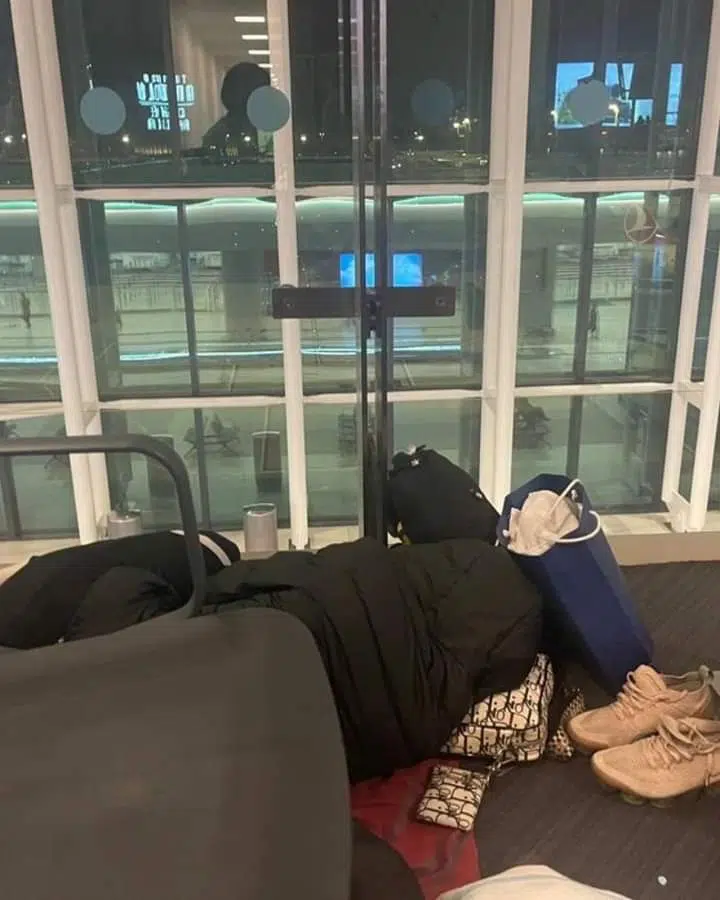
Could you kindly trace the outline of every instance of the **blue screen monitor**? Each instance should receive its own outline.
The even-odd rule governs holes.
[[[647,123],[652,119],[654,102],[652,98],[643,98],[632,95],[632,85],[636,66],[631,62],[612,62],[606,64],[604,81],[610,93],[608,115],[602,122],[603,127],[628,127],[642,122]],[[575,120],[566,101],[567,96],[581,83],[592,78],[595,67],[592,61],[559,63],[556,68],[556,77],[554,101],[555,127],[559,130],[583,128],[583,124]],[[677,126],[683,83],[683,63],[671,63],[665,119],[666,126]]]
[[[419,287],[423,285],[423,258],[421,253],[393,253],[393,287]],[[356,272],[355,255],[351,253],[341,253],[339,263],[339,276],[340,286],[346,288],[352,288],[356,286]],[[367,253],[365,260],[366,283],[369,288],[374,288],[376,284],[375,267],[375,257],[374,253]]]

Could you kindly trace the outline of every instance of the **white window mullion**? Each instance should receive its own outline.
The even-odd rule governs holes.
[[[282,319],[282,334],[285,406],[286,422],[291,544],[298,549],[304,549],[309,543],[307,485],[307,472],[300,321]],[[282,285],[298,286],[299,282],[294,145],[292,119],[292,114],[287,124],[273,135],[279,280]],[[291,91],[288,0],[267,0],[267,13],[272,85],[284,93],[291,103]]]
[[[483,486],[494,503],[500,505],[511,485],[516,367],[523,219],[523,197],[525,178],[528,104],[533,0],[496,0],[490,155],[490,193],[488,226],[486,308],[483,379],[484,393],[481,450],[481,473]]]
[[[30,0],[34,7],[37,46],[41,64],[39,73],[43,91],[49,139],[48,150],[53,168],[56,191],[56,207],[65,265],[68,310],[72,321],[80,391],[85,414],[85,435],[101,435],[102,431],[98,402],[98,389],[89,316],[88,301],[76,202],[74,197],[72,163],[52,0]],[[96,454],[89,456],[89,463],[96,522],[102,523],[109,511],[110,502],[106,459],[101,455]]]
[[[707,348],[705,379],[702,392],[697,439],[695,450],[689,512],[687,518],[687,531],[701,531],[705,523],[712,477],[713,464],[720,405],[720,254],[716,268],[712,311]]]
[[[708,342],[707,364],[693,479],[691,510],[687,521],[684,515],[673,515],[678,495],[687,409],[685,387],[691,380],[702,278],[710,210],[710,192],[714,170],[720,122],[720,0],[715,0],[713,7],[696,166],[697,176],[690,216],[674,374],[675,387],[671,402],[662,489],[662,496],[671,513],[671,521],[694,530],[704,526],[709,490],[720,397],[715,386],[709,386],[713,343]],[[712,320],[716,331],[720,328],[717,312],[719,284],[715,283]],[[712,448],[708,454],[709,428],[712,428]]]
[[[65,252],[58,213],[58,193],[50,150],[50,125],[40,72],[42,64],[38,45],[34,3],[29,0],[11,0],[11,12],[28,147],[34,184],[51,319],[56,351],[65,426],[68,435],[85,435],[85,415],[72,321],[69,311],[68,287],[65,264]],[[91,475],[88,456],[71,455],[70,461],[74,499],[80,540],[86,542],[96,540],[98,536]]]

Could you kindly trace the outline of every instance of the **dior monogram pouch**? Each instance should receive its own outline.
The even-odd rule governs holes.
[[[483,796],[489,782],[489,775],[446,765],[437,765],[432,769],[428,785],[417,810],[417,819],[424,822],[468,832],[472,829]]]
[[[443,749],[444,753],[469,757],[482,757],[493,760],[528,762],[541,759],[548,739],[548,714],[554,688],[553,670],[549,657],[540,653],[525,681],[516,689],[505,693],[495,694],[479,702],[468,712]]]

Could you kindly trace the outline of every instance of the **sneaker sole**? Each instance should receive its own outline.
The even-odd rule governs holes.
[[[662,798],[648,798],[627,790],[627,786],[615,781],[611,777],[599,774],[593,766],[593,771],[600,784],[602,791],[608,794],[618,794],[623,801],[631,806],[642,806],[649,805],[659,809],[665,809],[674,806],[679,803],[697,801],[705,795],[712,797],[720,798],[720,784],[698,787],[674,796]]]

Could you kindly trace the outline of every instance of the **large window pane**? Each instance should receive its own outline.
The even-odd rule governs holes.
[[[515,420],[512,483],[516,487],[542,472],[563,472],[582,478],[596,507],[604,512],[633,512],[663,509],[660,496],[667,432],[670,396],[663,394],[654,395],[517,398],[515,405]]]
[[[0,190],[5,186],[29,186],[32,182],[25,129],[24,116],[16,60],[16,53],[10,13],[10,0],[0,0]]]
[[[305,404],[309,518],[311,526],[344,525],[357,525],[360,511],[361,476],[359,464],[356,397],[349,395],[345,404]],[[393,426],[393,450],[397,451],[424,444],[439,451],[477,477],[479,463],[480,399],[438,401],[396,402],[391,405],[391,418]]]
[[[393,325],[393,366],[395,388],[408,390],[432,387],[479,387],[481,379],[487,202],[485,195],[437,196],[428,195],[395,200],[392,204],[390,242],[393,282],[396,286],[453,285],[457,291],[457,309],[453,318],[397,318]],[[355,204],[349,197],[304,200],[297,203],[300,262],[303,283],[311,285],[353,287],[357,278],[353,253]],[[357,344],[354,321],[320,319],[302,322],[305,392],[354,391],[357,381]],[[375,254],[369,254],[366,264],[369,285],[374,281]]]
[[[57,365],[36,206],[33,202],[0,202],[0,402],[56,400],[60,398]]]
[[[573,196],[534,194],[525,196],[517,370],[518,384],[563,382],[652,379],[671,379],[675,351],[690,203],[689,191]]]
[[[702,380],[704,377],[709,333],[720,244],[720,195],[712,195],[710,201],[710,213],[707,240],[705,249],[695,342],[692,367],[692,380]]]
[[[235,21],[247,8],[225,0],[126,0],[120,5],[101,0],[54,0],[67,116],[71,138],[76,184],[166,184],[206,182],[272,184],[272,137],[259,131],[248,114],[247,101],[254,89],[270,84],[268,40],[244,40],[246,34],[267,35],[264,2],[251,3],[254,22]]]
[[[333,525],[358,525],[361,503],[361,482],[357,403],[355,396],[348,395],[347,402],[342,404],[305,404],[305,419],[309,524],[314,527]]]
[[[126,184],[208,182],[268,185],[273,181],[272,143],[247,104],[253,90],[270,82],[268,26],[264,0],[240,7],[229,0],[127,0],[121,7],[102,0],[54,0],[68,121],[72,139],[76,182],[84,184]],[[388,9],[388,106],[393,178],[400,180],[476,180],[487,176],[493,21],[493,0],[461,0],[453,4],[427,3],[421,7],[406,0],[396,0]],[[293,117],[299,182],[342,183],[351,179],[351,18],[335,0],[300,0],[290,5],[291,73],[293,85]]]
[[[712,0],[619,0],[603,3],[578,3],[574,0],[534,0],[527,164],[528,178],[575,179],[654,176],[693,173],[706,60]]]
[[[104,203],[83,200],[79,206],[88,279],[96,363],[103,396],[283,393],[281,324],[270,316],[270,291],[277,278],[277,251],[274,202],[256,199],[237,199],[187,203]]]
[[[5,498],[7,503],[16,502],[20,534],[16,536],[27,538],[60,535],[73,535],[77,533],[77,528],[69,459],[67,455],[56,455],[49,457],[13,457],[11,469],[15,498]],[[64,422],[61,416],[47,418],[23,419],[13,423],[6,423],[10,438],[61,437],[65,436]]]
[[[434,0],[420,4],[407,0],[393,0],[388,6],[388,115],[393,154],[393,178],[397,181],[474,181],[487,179],[490,129],[490,109],[493,33],[493,3],[489,0],[456,0],[452,4]]]
[[[244,507],[258,501],[275,503],[280,523],[286,526],[289,520],[285,422],[283,406],[244,408],[215,408],[192,410],[157,410],[126,413],[114,412],[104,414],[104,429],[112,434],[135,433],[149,434],[164,440],[182,456],[188,469],[198,518],[206,526],[229,530],[242,529]],[[149,528],[178,527],[180,521],[175,490],[165,470],[154,462],[135,454],[109,458],[112,498],[114,505],[123,499],[142,512],[144,525]]]
[[[699,409],[688,403],[684,431],[679,484],[679,494],[687,500],[691,500],[691,496],[700,416]]]

